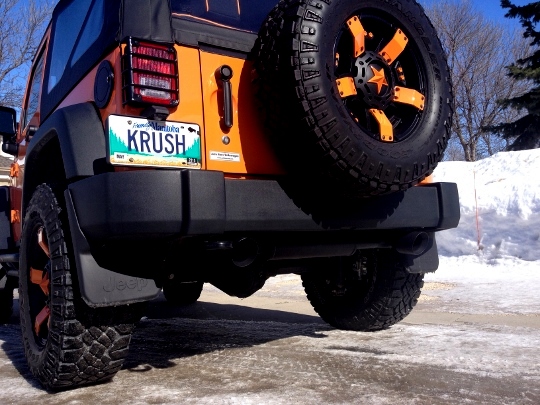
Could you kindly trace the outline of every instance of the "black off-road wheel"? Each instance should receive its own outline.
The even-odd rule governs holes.
[[[27,209],[22,235],[19,285],[21,330],[27,362],[32,373],[46,389],[59,390],[110,379],[119,371],[126,357],[136,315],[136,306],[98,309],[92,309],[85,304],[80,296],[73,259],[69,251],[71,245],[65,212],[62,208],[61,195],[55,195],[49,186],[41,185],[35,191]]]
[[[204,283],[199,281],[195,282],[185,282],[175,281],[175,279],[171,279],[166,281],[163,286],[163,293],[166,299],[170,304],[178,306],[185,306],[196,302],[200,298]]]
[[[386,2],[375,0],[358,1],[354,0],[331,1],[282,0],[270,14],[260,31],[254,55],[259,81],[259,97],[263,104],[270,137],[289,174],[296,178],[296,190],[311,192],[311,197],[364,196],[383,194],[406,189],[417,184],[432,172],[443,156],[450,133],[452,110],[452,92],[449,72],[444,53],[435,31],[420,5],[413,0]]]
[[[388,328],[406,317],[416,304],[420,296],[423,285],[423,274],[410,274],[398,260],[397,255],[388,250],[375,250],[365,252],[353,258],[335,258],[323,260],[317,270],[302,275],[303,285],[308,298],[316,312],[330,325],[339,329],[358,331],[376,331]]]

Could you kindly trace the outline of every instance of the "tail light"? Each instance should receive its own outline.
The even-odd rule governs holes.
[[[124,102],[128,104],[148,104],[175,107],[179,101],[177,60],[176,52],[173,46],[141,41],[129,38],[126,45],[122,59],[123,63],[123,86]]]

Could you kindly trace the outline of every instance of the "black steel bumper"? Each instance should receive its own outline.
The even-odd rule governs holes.
[[[413,230],[431,232],[456,227],[459,221],[459,204],[456,184],[437,183],[374,199],[362,201],[350,207],[332,210],[330,215],[315,218],[298,208],[276,180],[248,180],[226,179],[221,172],[185,170],[181,171],[155,170],[109,173],[98,175],[70,184],[65,194],[66,203],[81,293],[88,305],[94,307],[122,305],[149,300],[157,296],[160,290],[153,279],[152,266],[144,267],[139,273],[136,267],[124,264],[113,265],[96,255],[95,248],[106,246],[109,241],[115,242],[141,238],[147,241],[172,237],[206,235],[218,236],[232,233],[287,236],[290,240],[282,246],[281,257],[291,257],[290,250],[304,249],[303,257],[315,257],[333,243],[353,254],[359,241],[372,242],[376,235],[383,242]],[[423,256],[404,255],[407,265],[416,272],[434,271],[438,265],[437,249],[433,237],[430,246]],[[310,244],[296,247],[290,241],[295,231],[303,234],[294,241],[305,241],[309,233]],[[350,239],[338,241],[344,234]],[[138,251],[128,252],[136,257]]]
[[[298,208],[276,180],[250,180],[228,179],[220,172],[185,170],[179,171],[155,170],[111,173],[98,175],[70,184],[69,191],[80,226],[87,239],[94,240],[128,237],[158,237],[190,235],[221,234],[228,232],[271,232],[276,231],[373,230],[418,229],[434,231],[456,227],[459,221],[459,202],[456,184],[450,183],[435,183],[356,203],[353,207],[345,208],[325,216],[319,216],[315,219]]]

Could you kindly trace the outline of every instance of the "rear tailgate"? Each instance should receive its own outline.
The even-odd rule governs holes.
[[[173,14],[173,27],[176,42],[183,46],[199,49],[200,75],[204,116],[204,153],[206,170],[216,170],[237,175],[269,175],[282,173],[281,166],[273,154],[270,143],[264,133],[263,120],[256,98],[252,62],[249,58],[249,54],[253,47],[261,24],[268,13],[277,2],[273,0],[267,0],[256,2],[243,2],[236,0],[182,1],[171,2]],[[232,68],[231,95],[227,98],[219,70],[223,65]],[[224,109],[228,101],[232,107],[232,125],[229,129],[225,124]],[[180,87],[182,88],[184,81],[180,70]],[[179,59],[180,68],[183,62]],[[183,103],[181,97],[180,109]]]

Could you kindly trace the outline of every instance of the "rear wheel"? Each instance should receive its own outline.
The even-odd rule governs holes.
[[[290,173],[297,176],[298,190],[333,198],[340,195],[363,196],[402,190],[415,185],[431,173],[443,155],[450,132],[452,99],[450,77],[443,50],[433,27],[416,1],[391,2],[346,0],[337,2],[320,2],[284,0],[272,11],[261,30],[256,51],[256,65],[261,84],[259,94],[268,112],[266,122],[277,153]]]
[[[35,191],[28,207],[23,228],[19,285],[21,329],[26,357],[31,372],[46,388],[56,390],[110,379],[121,367],[127,354],[135,317],[131,312],[137,307],[122,307],[98,309],[90,309],[80,297],[76,279],[76,271],[69,250],[70,245],[67,226],[67,218],[51,188],[42,184]]]
[[[175,281],[175,279],[171,279],[166,281],[163,286],[163,292],[166,299],[171,304],[180,306],[187,305],[194,303],[199,299],[203,288],[203,282],[198,281],[196,282],[183,282]]]
[[[423,284],[423,274],[410,274],[400,262],[395,253],[387,250],[376,250],[364,252],[354,257],[324,259],[317,270],[302,275],[303,285],[309,300],[317,313],[329,324],[340,329],[360,331],[373,331],[385,329],[400,321],[408,315],[416,304],[420,295]]]

